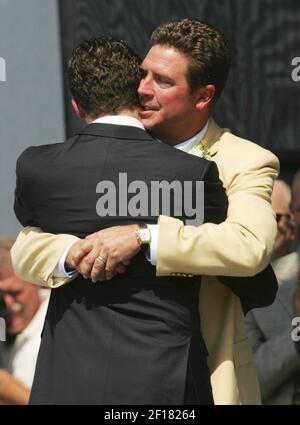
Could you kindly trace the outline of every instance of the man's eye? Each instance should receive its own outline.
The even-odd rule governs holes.
[[[160,86],[165,87],[170,87],[172,85],[171,81],[165,78],[161,77],[157,77],[157,81]]]

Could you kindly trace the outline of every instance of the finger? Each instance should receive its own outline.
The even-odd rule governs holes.
[[[76,247],[74,247],[74,253],[72,253],[71,260],[74,264],[73,264],[76,268],[76,265],[80,263],[86,255],[90,253],[90,252],[93,248],[93,245],[89,242],[84,241],[81,243]]]
[[[116,273],[116,268],[117,266],[120,262],[119,258],[113,255],[108,255],[107,261],[106,264],[105,269],[107,280],[110,280],[117,272]]]
[[[121,263],[122,264],[125,266],[128,266],[130,264],[130,260],[122,260]]]
[[[111,280],[117,273],[116,269],[112,270],[108,269],[105,268],[105,274],[106,280]]]
[[[86,279],[90,277],[92,268],[98,255],[99,250],[96,246],[96,248],[93,248],[91,252],[85,256],[81,262],[77,265],[77,269]]]
[[[106,281],[106,276],[104,268],[99,274],[98,281],[99,281],[101,282]]]
[[[100,274],[102,274],[102,278],[105,278],[104,269],[105,271],[106,257],[103,255],[98,255],[96,258],[92,267],[90,275],[91,279],[93,282],[94,283],[98,280],[100,280]]]
[[[126,266],[125,266],[121,263],[117,265],[116,268],[116,272],[120,274],[125,272],[126,270]]]

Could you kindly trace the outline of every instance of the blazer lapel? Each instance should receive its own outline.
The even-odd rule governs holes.
[[[212,157],[217,153],[218,149],[219,140],[224,130],[220,128],[212,118],[209,118],[209,125],[205,137],[198,142],[193,149],[194,151],[200,144],[205,148],[207,148],[209,152]]]

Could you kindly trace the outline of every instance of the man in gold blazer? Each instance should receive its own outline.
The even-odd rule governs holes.
[[[211,26],[193,19],[186,19],[157,27],[152,36],[151,48],[143,63],[145,74],[139,89],[141,104],[140,116],[145,126],[163,142],[197,155],[206,151],[217,164],[229,201],[227,221],[218,225],[207,223],[199,227],[185,226],[177,219],[160,216],[158,226],[156,261],[157,275],[184,274],[207,275],[202,280],[199,303],[203,334],[209,353],[208,360],[215,404],[260,404],[260,393],[250,349],[245,334],[243,313],[240,300],[226,287],[220,284],[215,276],[253,276],[265,268],[269,262],[277,227],[270,201],[273,183],[278,173],[278,160],[272,153],[250,142],[232,135],[229,130],[220,128],[209,116],[212,103],[219,95],[225,84],[230,64],[230,55],[227,44],[222,34]],[[76,266],[81,273],[94,280],[112,277],[117,270],[117,264],[126,262],[132,257],[132,244],[136,245],[135,229],[126,227],[106,229],[83,241],[71,235],[54,235],[42,233],[41,229],[28,227],[21,232],[12,251],[12,257],[16,273],[26,280],[54,288],[69,282],[73,277],[59,277],[57,266],[62,258],[66,258],[66,266]],[[202,87],[200,97],[193,97],[194,89]],[[105,262],[94,261],[99,256]],[[80,264],[75,260],[84,257]],[[191,114],[195,115],[191,122]]]

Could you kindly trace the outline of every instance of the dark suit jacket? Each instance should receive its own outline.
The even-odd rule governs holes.
[[[240,298],[241,303],[245,316],[251,309],[265,307],[271,305],[275,300],[278,289],[278,282],[272,266],[268,265],[263,271],[254,276],[248,277],[237,277],[219,276],[218,279],[226,286],[230,288],[232,292]]]
[[[191,367],[198,390],[203,396],[202,402],[210,391],[209,375],[206,363],[206,348],[201,336],[198,306],[199,278],[169,277],[155,278],[155,270],[141,252],[132,262],[126,273],[107,282],[95,285],[79,275],[73,282],[52,291],[44,328],[31,397],[31,404],[183,404],[187,366]],[[145,132],[137,128],[104,124],[92,124],[65,143],[29,148],[20,157],[17,164],[17,182],[15,206],[16,214],[22,224],[39,226],[45,231],[55,233],[68,233],[83,236],[105,227],[142,221],[155,224],[157,216],[114,216],[98,217],[96,205],[100,195],[95,190],[100,181],[112,181],[119,189],[119,173],[127,173],[128,184],[138,180],[144,181],[149,188],[151,181],[205,181],[204,210],[205,221],[218,223],[224,220],[227,210],[227,199],[215,164],[156,142]],[[183,210],[180,219],[187,219]],[[196,195],[196,189],[194,185],[193,200]]]

